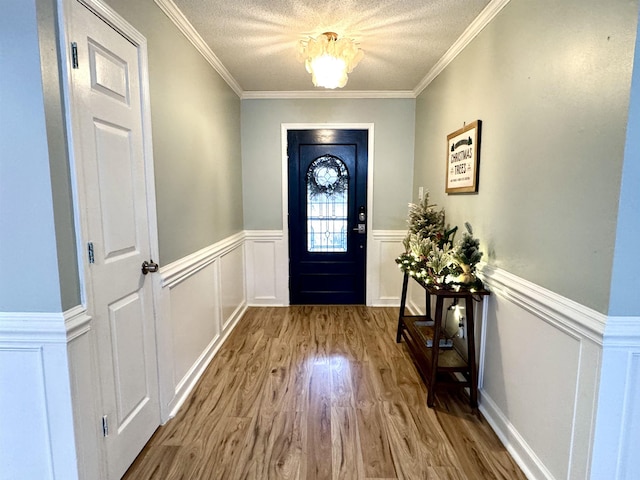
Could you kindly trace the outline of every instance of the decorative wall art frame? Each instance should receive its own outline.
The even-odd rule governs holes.
[[[474,193],[478,191],[479,166],[481,131],[481,121],[477,120],[448,135],[447,140],[446,175],[445,190],[447,194],[456,193]]]

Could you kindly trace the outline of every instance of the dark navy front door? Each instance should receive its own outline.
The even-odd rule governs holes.
[[[367,188],[368,130],[330,130],[288,130],[288,188],[290,272],[290,304],[365,304],[367,197]]]

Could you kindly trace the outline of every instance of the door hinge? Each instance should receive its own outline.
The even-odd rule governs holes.
[[[71,42],[71,47],[72,67],[74,69],[79,69],[78,58],[77,43],[75,42]]]
[[[102,432],[104,437],[107,437],[109,434],[108,423],[108,419],[107,415],[104,415],[102,418]]]
[[[95,263],[94,250],[94,246],[92,242],[89,242],[87,246],[88,250],[88,258],[89,264],[91,264]]]

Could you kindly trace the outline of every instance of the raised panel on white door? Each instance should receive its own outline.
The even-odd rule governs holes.
[[[91,86],[93,90],[104,94],[114,99],[122,102],[128,105],[130,97],[129,92],[129,79],[127,62],[100,45],[90,41],[89,44],[89,58],[90,64]]]
[[[121,429],[128,424],[131,417],[144,406],[149,399],[149,387],[146,374],[145,330],[143,322],[145,312],[142,300],[138,292],[137,292],[109,306],[109,319],[112,337],[112,349],[114,353],[114,378],[115,382],[118,428]],[[120,364],[120,359],[127,359],[125,364]]]
[[[96,153],[98,166],[98,183],[101,211],[105,261],[136,250],[137,240],[136,235],[135,198],[133,173],[131,167],[133,162],[131,156],[131,132],[124,128],[94,120],[95,132]]]

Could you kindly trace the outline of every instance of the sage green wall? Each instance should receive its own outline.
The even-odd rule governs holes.
[[[242,170],[240,146],[240,99],[152,0],[107,0],[112,7],[147,38],[148,46],[150,89],[160,255],[160,263],[166,265],[242,230]]]
[[[50,173],[40,59],[36,5],[35,0],[10,0],[0,5],[0,123],[0,312],[61,312],[61,303]]]
[[[464,51],[417,98],[414,190],[422,184],[432,192],[432,200],[446,208],[448,222],[460,225],[470,220],[486,254],[485,261],[605,314],[608,309],[613,256],[638,6],[637,1],[602,2],[594,0],[512,0]],[[479,194],[447,196],[444,192],[446,135],[476,119],[483,120]]]
[[[31,0],[3,5],[2,19],[7,23],[0,31],[3,68],[0,102],[2,115],[2,171],[1,229],[0,262],[0,310],[13,311],[57,312],[67,310],[81,303],[68,156],[65,141],[64,117],[61,98],[55,0]]]
[[[247,230],[282,230],[282,162],[281,123],[374,123],[373,229],[406,229],[407,204],[411,198],[410,187],[412,183],[415,108],[414,99],[317,99],[255,100],[251,99],[242,101],[242,136],[244,203],[244,223]]]
[[[81,303],[81,296],[75,230],[70,168],[66,137],[65,116],[61,95],[62,87],[60,69],[61,65],[57,35],[57,19],[56,0],[37,0],[38,33],[39,39],[44,105],[50,169],[53,206],[54,212],[56,243],[62,310],[65,311]]]

